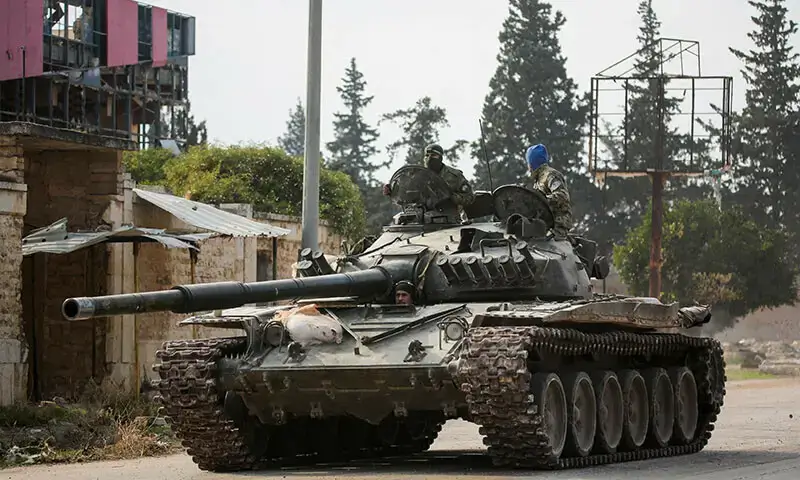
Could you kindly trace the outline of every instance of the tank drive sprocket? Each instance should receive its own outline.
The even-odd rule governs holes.
[[[246,337],[234,337],[193,340],[166,341],[156,355],[157,361],[152,369],[160,375],[156,385],[159,392],[157,399],[163,406],[169,423],[193,460],[201,469],[220,472],[293,466],[329,461],[345,461],[419,453],[427,450],[437,437],[445,420],[439,413],[409,412],[410,416],[425,416],[413,425],[408,419],[388,418],[377,427],[351,417],[322,419],[294,418],[281,426],[264,425],[256,418],[245,414],[246,418],[236,421],[227,414],[224,407],[226,392],[218,382],[217,367],[222,358],[240,356],[246,349]]]
[[[715,339],[663,333],[630,333],[626,332],[586,333],[573,329],[528,327],[480,327],[471,329],[465,338],[456,369],[456,379],[465,394],[472,420],[479,425],[493,463],[498,466],[553,469],[574,468],[694,453],[700,451],[708,442],[725,396],[725,365],[720,344]],[[624,430],[610,428],[600,432],[600,409],[594,410],[601,395],[597,384],[610,377],[618,378],[617,392],[628,392],[638,378],[641,386],[647,385],[646,408],[631,414],[632,402],[625,403]],[[592,407],[591,416],[598,423],[573,424],[580,410],[569,400],[579,391],[572,386],[591,385],[593,378],[595,395],[585,388],[585,398]],[[632,427],[637,414],[647,421],[641,429]],[[653,397],[664,391],[659,407],[653,408]],[[578,426],[589,432],[588,440],[577,435]],[[541,368],[547,358],[558,366]],[[610,447],[606,440],[613,437]]]

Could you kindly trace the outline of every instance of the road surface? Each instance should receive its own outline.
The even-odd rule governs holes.
[[[187,455],[85,464],[21,467],[0,471],[0,479],[17,480],[185,480],[280,479],[327,480],[351,478],[385,480],[426,479],[453,480],[457,479],[492,480],[505,478],[534,479],[629,479],[650,478],[706,480],[746,480],[753,479],[800,480],[800,381],[790,379],[730,382],[724,408],[709,445],[700,454],[615,465],[589,469],[554,472],[500,471],[491,469],[489,461],[481,454],[482,444],[476,426],[455,420],[446,425],[430,452],[416,458],[341,467],[325,467],[231,474],[215,474],[199,471]]]

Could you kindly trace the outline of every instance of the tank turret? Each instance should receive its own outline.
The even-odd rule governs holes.
[[[300,252],[295,278],[251,283],[229,282],[178,286],[166,291],[65,300],[62,311],[68,320],[169,310],[179,313],[214,311],[189,317],[180,324],[238,329],[243,336],[167,341],[156,356],[157,387],[175,430],[202,469],[216,471],[244,470],[260,465],[282,466],[423,452],[431,445],[447,419],[460,418],[479,424],[494,464],[522,467],[568,468],[699,452],[707,444],[725,395],[725,364],[720,343],[712,338],[686,335],[682,331],[710,322],[710,306],[682,307],[655,299],[593,294],[590,279],[608,275],[608,260],[597,256],[595,242],[579,236],[554,237],[554,216],[543,194],[517,185],[503,185],[490,192],[477,191],[473,203],[458,211],[443,180],[427,168],[406,165],[392,175],[391,197],[402,209],[376,238],[335,257],[307,249]],[[267,307],[247,305],[291,299],[289,303]]]

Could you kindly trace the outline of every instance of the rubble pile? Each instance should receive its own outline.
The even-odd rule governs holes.
[[[757,369],[764,373],[787,376],[800,376],[800,341],[758,341],[754,339],[744,339],[734,343],[726,342],[722,344],[726,360],[731,363],[739,363],[742,369]]]

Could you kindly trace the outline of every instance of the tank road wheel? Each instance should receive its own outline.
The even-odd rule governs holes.
[[[609,370],[593,375],[597,408],[597,420],[596,447],[602,453],[615,453],[622,437],[624,417],[624,410],[623,393],[617,375]]]
[[[589,375],[584,372],[579,372],[565,377],[566,391],[566,400],[568,416],[568,432],[566,448],[570,455],[585,457],[591,452],[594,442],[597,424],[597,406],[593,383]]]
[[[650,428],[651,438],[655,445],[662,447],[667,446],[672,435],[675,422],[674,391],[668,375],[665,369],[661,368],[656,368],[647,370],[646,377],[649,394],[649,400],[651,408]]]
[[[544,430],[548,438],[552,456],[558,458],[564,450],[567,434],[568,417],[566,396],[563,385],[558,375],[554,373],[541,373],[535,375],[532,382],[534,398],[539,407],[539,412],[542,417]]]
[[[675,395],[675,414],[674,437],[680,444],[688,444],[694,437],[697,427],[699,414],[697,385],[693,373],[686,366],[681,368],[673,369],[670,373],[671,380]]]
[[[649,416],[649,405],[646,385],[643,377],[636,370],[626,370],[621,372],[624,413],[622,442],[627,450],[635,450],[642,446],[647,436]]]

